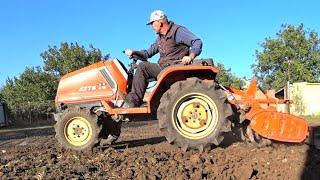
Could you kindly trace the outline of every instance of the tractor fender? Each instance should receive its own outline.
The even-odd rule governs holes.
[[[176,82],[182,80],[192,77],[197,77],[205,79],[210,79],[214,80],[216,76],[219,71],[216,67],[209,65],[194,64],[190,65],[185,65],[180,64],[176,65],[173,65],[163,69],[157,77],[157,83],[153,90],[149,93],[148,97],[150,105],[156,105],[165,91],[171,87],[169,86]]]
[[[101,102],[99,101],[87,101],[89,102],[73,103],[65,104],[57,103],[56,106],[56,113],[53,114],[55,122],[61,120],[61,114],[67,109],[74,108],[78,108],[78,109],[82,108],[92,109],[94,107],[101,107],[103,106]]]

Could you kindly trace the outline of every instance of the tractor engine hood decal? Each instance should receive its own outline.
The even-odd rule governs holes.
[[[81,86],[78,91],[81,92],[85,92],[99,90],[103,90],[107,88],[106,85],[107,87],[107,83],[100,83],[96,85],[86,86]]]
[[[118,87],[117,88],[117,84],[116,82],[109,71],[107,70],[109,69],[103,68],[99,70],[100,72],[106,80],[112,89],[114,93],[116,92]]]

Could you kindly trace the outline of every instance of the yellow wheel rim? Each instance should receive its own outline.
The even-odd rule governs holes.
[[[68,120],[68,121],[65,125],[64,129],[65,135],[66,138],[69,143],[75,146],[82,146],[89,142],[90,139],[92,135],[92,128],[88,120],[82,117],[75,117]]]
[[[172,117],[174,128],[183,136],[190,139],[199,139],[204,138],[211,134],[215,129],[217,125],[219,115],[217,107],[215,103],[211,98],[204,94],[198,93],[189,93],[180,98],[174,105],[172,113]]]

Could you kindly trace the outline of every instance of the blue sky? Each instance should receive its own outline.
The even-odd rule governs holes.
[[[241,77],[246,75],[249,79],[252,75],[251,65],[255,62],[255,50],[260,48],[260,44],[268,37],[274,37],[284,23],[295,25],[304,24],[306,28],[320,32],[320,1],[274,0],[263,1],[251,0],[233,1],[229,0],[221,1],[208,0],[202,1],[165,0],[161,1],[149,0],[123,1],[90,0],[79,0],[75,1],[65,0],[37,0],[5,0],[0,2],[0,85],[3,85],[8,77],[19,76],[27,66],[43,66],[43,61],[39,54],[48,49],[48,46],[58,45],[62,42],[77,42],[89,49],[89,44],[101,49],[103,54],[110,53],[112,57],[116,57],[128,65],[129,60],[121,53],[125,48],[138,49],[144,49],[154,42],[156,36],[149,26],[145,25],[152,10],[159,9],[165,11],[170,20],[185,26],[204,41],[201,58],[212,57],[215,62],[223,63],[226,67],[231,68],[234,74]],[[158,57],[156,56],[149,61],[156,62]]]

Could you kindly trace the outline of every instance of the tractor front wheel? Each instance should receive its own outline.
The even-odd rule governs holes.
[[[97,121],[97,117],[95,114],[91,114],[89,109],[71,108],[73,109],[67,109],[61,114],[60,118],[55,125],[56,137],[60,144],[64,147],[68,149],[77,150],[79,151],[91,148],[97,143],[100,130]]]

